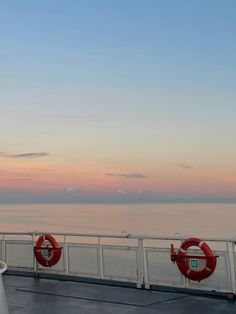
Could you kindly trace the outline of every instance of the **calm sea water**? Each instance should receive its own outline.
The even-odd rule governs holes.
[[[132,232],[139,232],[148,234],[165,235],[171,235],[178,233],[195,236],[225,236],[230,237],[236,235],[236,204],[161,204],[134,204],[110,205],[92,204],[60,205],[56,204],[50,205],[45,204],[35,205],[0,205],[0,231],[32,231],[37,230],[51,232],[78,232],[113,233],[118,234],[123,231]]]

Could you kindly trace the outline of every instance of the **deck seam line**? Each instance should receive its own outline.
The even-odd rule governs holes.
[[[39,291],[35,291],[23,289],[16,289],[16,291],[24,292],[29,293],[39,294],[44,295],[54,296],[58,297],[71,298],[81,300],[97,302],[114,304],[121,305],[136,307],[145,307],[149,306],[149,304],[141,305],[133,303],[129,303],[110,301],[105,300],[97,299],[82,297],[78,297],[69,295],[65,295],[61,294],[51,293]]]
[[[152,303],[147,305],[148,307],[151,306],[160,304],[169,302],[174,301],[178,301],[176,300],[183,299],[189,297],[188,295],[184,295],[186,296],[181,296],[173,298],[167,299],[168,300],[163,300],[155,302]]]

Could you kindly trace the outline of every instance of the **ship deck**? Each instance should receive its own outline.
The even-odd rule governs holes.
[[[114,314],[118,313],[127,314],[131,313],[140,314],[160,314],[164,313],[173,314],[180,314],[218,313],[236,313],[236,302],[230,302],[228,299],[198,296],[176,293],[144,290],[128,287],[123,287],[77,282],[49,279],[27,277],[11,275],[4,275],[3,277],[9,309],[11,314],[50,314],[101,314]]]

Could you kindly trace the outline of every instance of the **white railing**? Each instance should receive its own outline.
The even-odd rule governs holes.
[[[204,238],[216,255],[218,256],[216,269],[212,276],[200,282],[196,282],[186,279],[179,271],[176,264],[172,263],[170,257],[170,244],[174,243],[175,247],[179,248],[182,241],[188,237],[179,234],[172,236],[154,236],[139,234],[129,234],[124,232],[119,235],[115,234],[92,234],[70,233],[53,233],[53,235],[63,248],[62,252],[62,256],[58,264],[51,268],[46,268],[38,264],[35,259],[33,249],[38,237],[43,232],[30,232],[26,233],[0,233],[0,258],[7,263],[10,270],[26,270],[34,272],[69,275],[73,276],[120,281],[133,283],[139,287],[143,287],[147,289],[153,286],[161,286],[163,287],[191,289],[202,291],[213,291],[236,295],[236,259],[235,246],[236,238]]]
[[[7,266],[4,262],[0,261],[0,313],[3,314],[9,314],[8,307],[5,294],[5,291],[2,278],[2,274],[7,270]]]

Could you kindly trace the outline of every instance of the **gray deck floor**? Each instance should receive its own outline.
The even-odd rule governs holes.
[[[227,300],[221,299],[192,296],[182,294],[153,291],[146,291],[137,289],[73,282],[44,279],[39,279],[17,276],[4,276],[4,281],[7,299],[11,314],[82,314],[124,314],[134,313],[141,314],[169,314],[176,313],[174,314],[224,313],[236,313],[236,302],[231,302]]]

